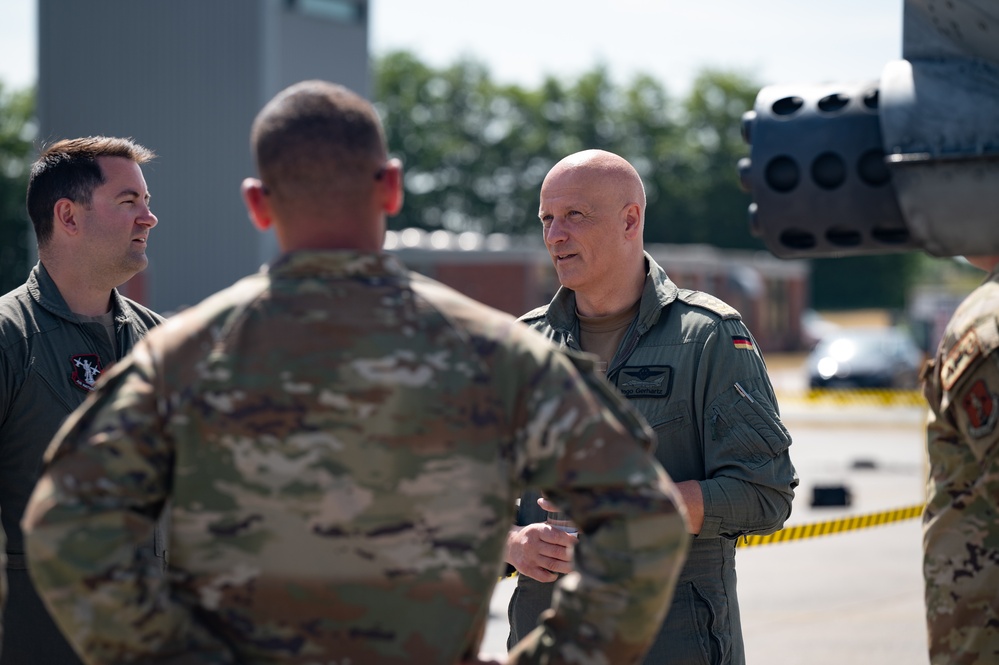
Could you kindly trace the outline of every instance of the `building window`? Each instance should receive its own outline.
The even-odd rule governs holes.
[[[366,10],[367,4],[366,0],[287,0],[291,9],[304,15],[344,23],[363,23],[366,18]]]

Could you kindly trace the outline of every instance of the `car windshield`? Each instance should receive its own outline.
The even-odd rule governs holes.
[[[841,334],[824,339],[817,348],[816,352],[822,355],[832,357],[838,360],[847,360],[851,358],[899,353],[906,345],[905,338],[899,333],[888,329],[876,331],[857,331],[846,334]]]

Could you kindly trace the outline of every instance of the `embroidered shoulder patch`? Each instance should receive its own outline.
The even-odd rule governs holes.
[[[738,349],[751,350],[754,348],[753,343],[751,338],[743,336],[732,336],[734,347]]]
[[[952,388],[963,373],[982,352],[982,347],[977,334],[973,328],[965,333],[949,352],[942,362],[940,369],[941,384],[944,390]]]
[[[617,380],[617,389],[627,398],[645,397],[666,397],[670,394],[673,370],[671,366],[626,366],[621,370]]]
[[[981,438],[990,434],[994,431],[999,415],[999,396],[990,390],[984,379],[978,379],[964,395],[961,399],[961,404],[969,420],[969,426],[968,433],[975,438]]]
[[[102,366],[98,355],[94,354],[78,354],[70,357],[70,362],[72,370],[70,377],[72,383],[81,389],[87,392],[91,392],[102,371]]]

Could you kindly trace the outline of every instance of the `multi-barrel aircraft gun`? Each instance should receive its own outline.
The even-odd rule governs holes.
[[[904,0],[902,59],[886,64],[879,79],[865,83],[802,86],[776,85],[763,88],[743,120],[743,135],[751,147],[750,157],[739,162],[741,183],[752,195],[750,228],[778,258],[850,256],[922,250],[936,256],[999,254],[999,0]]]

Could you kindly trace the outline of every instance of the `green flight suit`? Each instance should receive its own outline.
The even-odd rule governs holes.
[[[71,311],[43,265],[39,262],[32,270],[25,284],[0,297],[0,516],[7,540],[8,595],[4,617],[5,634],[0,663],[78,662],[37,597],[26,572],[23,540],[20,522],[26,504],[38,478],[44,452],[64,419],[87,398],[99,376],[164,318],[113,290],[111,294],[117,349],[113,348],[106,330],[100,323],[83,322]]]
[[[638,314],[609,365],[606,376],[652,426],[657,436],[656,456],[674,481],[699,480],[704,499],[704,524],[692,543],[669,613],[645,663],[740,665],[745,659],[736,589],[735,540],[743,534],[768,534],[780,529],[789,516],[798,478],[787,451],[792,439],[780,421],[776,399],[762,358],[751,335],[737,311],[709,294],[677,288],[657,263],[646,253],[648,271]],[[525,314],[521,319],[563,348],[580,349],[574,292],[561,287],[551,303]],[[552,586],[521,575],[509,607],[512,643],[533,626],[550,601]],[[521,497],[518,524],[544,521],[546,515],[536,504],[537,493]]]

